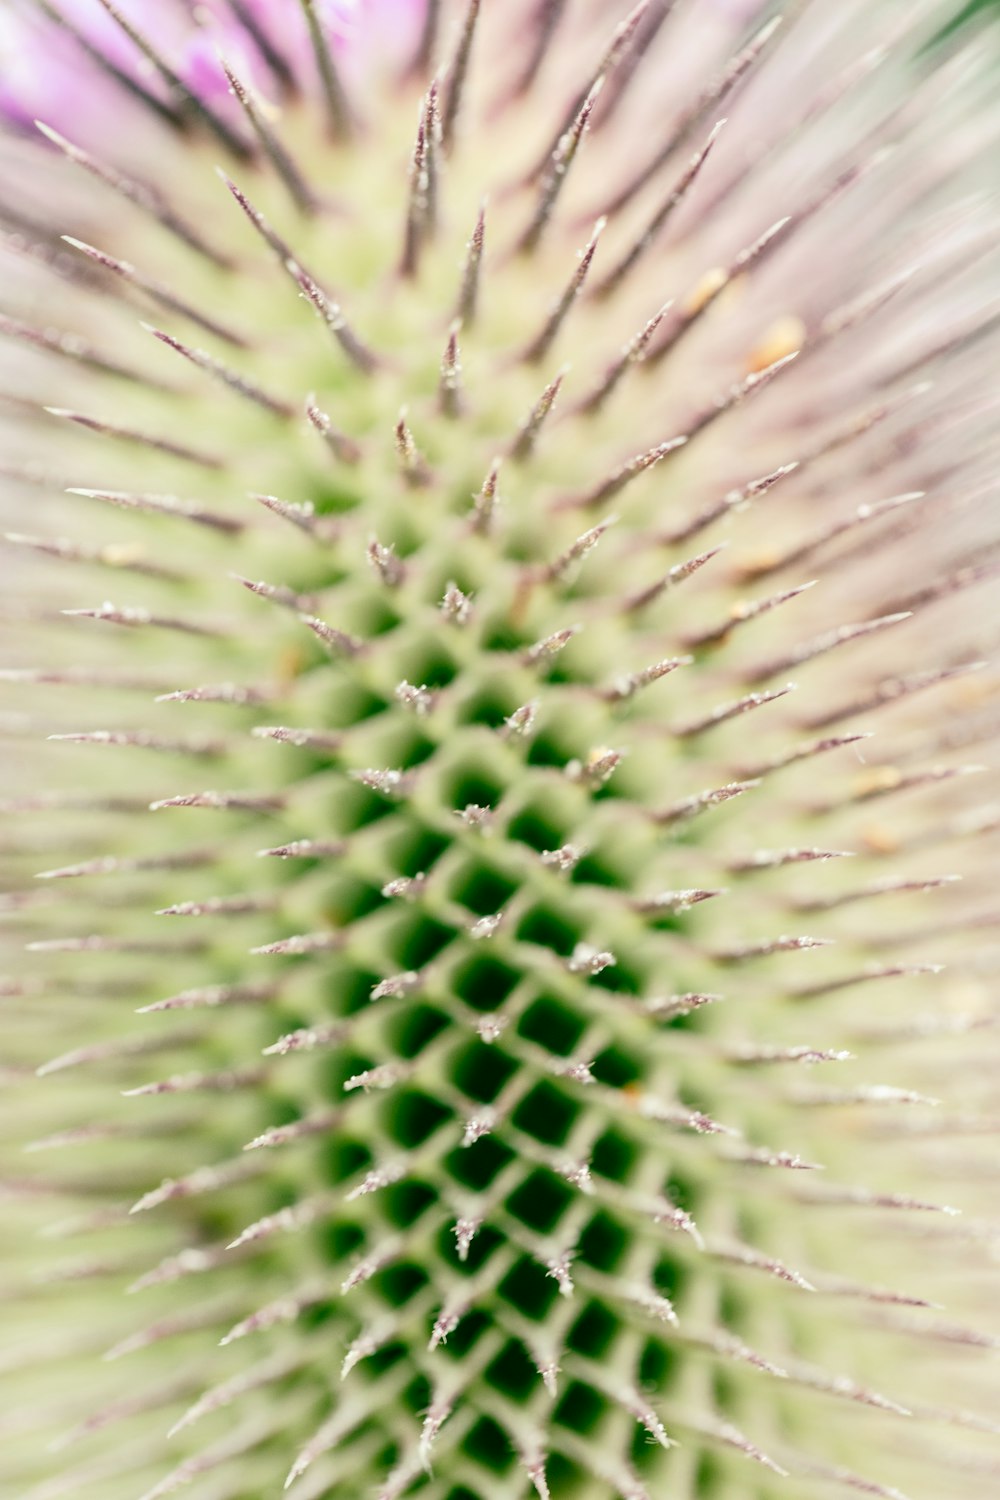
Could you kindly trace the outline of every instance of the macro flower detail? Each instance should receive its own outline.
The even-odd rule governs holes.
[[[988,29],[948,30],[953,4],[807,0],[224,0],[145,7],[136,0],[25,0],[0,14],[0,341],[4,1006],[2,1485],[17,1500],[273,1500],[835,1500],[988,1500],[997,1480],[996,954],[997,420],[996,45]]]

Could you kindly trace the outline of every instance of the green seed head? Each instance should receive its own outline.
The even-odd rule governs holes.
[[[679,1500],[955,1500],[996,1494],[996,1302],[994,901],[996,552],[995,63],[986,33],[935,43],[951,5],[681,3],[245,3],[194,8],[39,3],[6,27],[33,68],[2,83],[3,357],[5,1014],[3,1492],[21,1500],[274,1500]]]

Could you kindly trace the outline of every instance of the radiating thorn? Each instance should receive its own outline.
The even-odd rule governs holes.
[[[546,1476],[545,1458],[543,1454],[530,1455],[525,1453],[522,1457],[522,1465],[526,1474],[532,1485],[539,1500],[550,1500],[550,1492]]]
[[[720,805],[757,787],[760,783],[756,781],[735,782],[686,797],[662,810],[652,813],[653,823],[663,825],[686,820],[710,808]]]
[[[673,305],[673,298],[662,305],[635,335],[626,343],[618,357],[608,367],[589,395],[582,399],[576,409],[578,414],[588,416],[599,411],[617,388],[623,378],[632,367],[641,365],[645,359],[661,323]]]
[[[690,1014],[706,1005],[718,1003],[722,997],[716,994],[691,992],[666,997],[658,996],[650,997],[640,1002],[641,1010],[655,1019],[666,1023]]]
[[[567,366],[558,372],[554,379],[548,384],[522,424],[509,449],[509,457],[515,462],[521,463],[527,461],[533,454],[542,428],[553,408],[568,370]]]
[[[337,951],[343,946],[343,937],[340,932],[320,931],[316,932],[301,933],[251,948],[249,952],[254,956],[292,955],[299,956],[320,952]],[[266,1055],[292,1050],[287,1038],[283,1039],[267,1050]]]
[[[113,544],[95,547],[80,544],[65,538],[47,538],[5,531],[0,536],[10,547],[33,552],[63,561],[112,569],[119,572],[130,572],[176,583],[185,583],[184,574],[146,559],[142,544]]]
[[[243,1147],[244,1152],[277,1148],[318,1135],[326,1135],[336,1128],[341,1118],[341,1112],[333,1110],[326,1110],[311,1115],[307,1115],[285,1125],[271,1127],[249,1141]]]
[[[781,688],[765,692],[751,692],[738,699],[719,706],[700,718],[679,726],[671,728],[671,734],[678,739],[692,738],[755,709],[776,701],[795,690],[796,684],[789,683]],[[760,778],[761,772],[755,770],[740,779],[755,780]]]
[[[213,849],[198,849],[169,854],[146,856],[100,856],[75,864],[35,873],[35,879],[52,880],[121,874],[135,874],[150,871],[198,868],[215,864],[219,858],[220,851]]]
[[[259,1088],[265,1076],[264,1070],[260,1068],[245,1068],[209,1073],[194,1072],[176,1075],[121,1091],[122,1098],[158,1097],[199,1092],[228,1093],[243,1089],[254,1090]]]
[[[623,759],[624,752],[601,746],[592,750],[584,761],[574,759],[566,764],[565,773],[568,779],[593,791],[597,791],[607,783]]]
[[[782,23],[782,16],[771,17],[753,36],[745,47],[733,57],[723,70],[712,79],[692,105],[686,110],[671,132],[664,144],[647,163],[616,195],[606,210],[610,215],[624,207],[639,193],[676,151],[686,143],[692,133],[722,105],[723,101],[733,93],[753,66]]]
[[[719,554],[724,548],[720,545],[674,566],[655,583],[623,600],[621,607],[623,613],[636,613],[652,604],[664,593],[693,574]]]
[[[482,1138],[492,1133],[497,1123],[497,1114],[491,1109],[485,1108],[478,1115],[468,1118],[464,1123],[461,1147],[469,1148]]]
[[[438,405],[442,414],[452,420],[461,416],[465,408],[462,381],[462,371],[458,337],[460,326],[455,320],[450,327],[447,341],[441,364],[438,391]]]
[[[621,1400],[625,1408],[646,1431],[655,1443],[664,1449],[669,1449],[675,1446],[668,1436],[665,1428],[652,1407],[635,1391],[623,1392]]]
[[[873,737],[869,732],[848,735],[824,737],[798,745],[750,768],[739,774],[758,778],[804,760],[861,742]]]
[[[410,793],[414,784],[414,774],[396,769],[368,768],[349,772],[350,778],[358,782],[365,787],[382,795],[393,799],[405,797]]]
[[[368,542],[366,553],[368,561],[384,585],[389,588],[399,587],[404,581],[406,576],[406,567],[397,556],[393,545],[383,545],[373,536]]]
[[[261,1051],[263,1056],[285,1056],[295,1052],[312,1051],[318,1048],[337,1044],[343,1039],[346,1029],[342,1022],[332,1022],[322,1026],[300,1028],[281,1037],[274,1043]],[[311,934],[289,940],[293,946],[279,948],[272,944],[269,951],[304,952],[335,950],[340,944],[331,940],[336,934]],[[258,949],[251,952],[265,952],[269,949]]]
[[[492,808],[479,804],[470,803],[457,810],[455,814],[466,826],[485,834],[489,832],[495,819],[495,812]]]
[[[49,741],[116,747],[140,748],[171,754],[216,757],[224,753],[226,748],[225,742],[217,739],[198,739],[184,740],[170,739],[145,731],[117,731],[96,730],[46,736]]]
[[[574,1294],[574,1285],[571,1273],[571,1267],[573,1259],[573,1251],[566,1250],[548,1259],[544,1263],[548,1275],[556,1281],[561,1295],[568,1298]]]
[[[405,1161],[397,1160],[376,1166],[370,1170],[356,1187],[346,1194],[344,1201],[348,1203],[381,1190],[402,1180],[407,1174],[408,1168]]]
[[[800,666],[841,646],[891,628],[913,617],[910,612],[899,612],[861,623],[845,625],[826,632],[804,643],[781,658],[750,668],[746,674],[747,681],[758,682]]]
[[[526,666],[537,666],[544,665],[560,652],[579,631],[581,627],[573,626],[555,632],[539,641],[522,654],[522,660]]]
[[[587,244],[579,254],[578,261],[572,276],[561,294],[552,305],[543,327],[520,355],[521,361],[528,364],[537,364],[549,353],[584,286],[602,233],[607,223],[606,218],[599,218]]]
[[[239,984],[215,985],[187,990],[138,1008],[136,1014],[150,1014],[175,1010],[210,1008],[247,1004],[263,1004],[275,999],[280,991],[274,983],[262,984]]]
[[[474,940],[482,940],[490,938],[498,931],[503,920],[503,913],[499,912],[480,917],[468,928],[468,935]]]
[[[432,239],[438,230],[442,140],[442,130],[439,82],[434,78],[428,89],[425,104],[425,125],[427,148],[426,166],[427,174],[425,205],[425,225],[427,238]]]
[[[129,262],[112,256],[73,236],[63,235],[64,242],[160,306],[194,324],[213,336],[235,348],[248,348],[247,339],[175,294],[171,288],[141,272]]]
[[[830,524],[783,554],[750,561],[741,567],[741,577],[749,579],[768,575],[793,565],[799,565],[812,557],[834,540],[886,515],[925,498],[924,491],[912,491],[877,502],[861,504],[847,516]]]
[[[639,0],[613,32],[609,45],[564,115],[555,136],[530,174],[530,178],[535,178],[548,167],[551,172],[553,160],[557,160],[564,139],[573,129],[576,120],[589,99],[595,99],[603,86],[638,42],[640,29],[652,6],[652,0]]]
[[[317,1293],[312,1292],[295,1296],[283,1296],[259,1309],[233,1326],[219,1341],[221,1347],[225,1347],[254,1333],[295,1321],[304,1310],[321,1299]],[[285,1215],[291,1215],[293,1210],[282,1210]]]
[[[350,658],[359,655],[365,644],[357,638],[330,625],[317,617],[308,615],[300,615],[300,620],[333,654]]]
[[[370,998],[372,1002],[386,999],[395,999],[410,996],[419,990],[423,982],[422,975],[417,971],[410,970],[391,976],[381,981],[373,987]]]
[[[224,792],[209,790],[159,799],[149,804],[150,811],[173,808],[188,808],[244,811],[256,813],[269,813],[283,810],[286,800],[284,794],[259,794],[247,792]]]
[[[179,1179],[166,1179],[131,1205],[129,1215],[135,1215],[151,1211],[166,1203],[180,1201],[213,1193],[225,1187],[240,1183],[248,1178],[250,1169],[247,1163],[238,1160],[220,1165],[199,1168]]]
[[[273,229],[243,191],[221,168],[217,167],[216,172],[222,182],[258,235],[276,256],[283,269],[287,272],[296,264],[292,249]]]
[[[311,395],[307,398],[305,408],[307,417],[311,425],[320,436],[333,454],[341,463],[354,464],[360,460],[362,453],[360,446],[352,439],[335,427],[330,417],[317,406],[315,395]]]
[[[633,898],[630,904],[635,911],[642,915],[654,916],[663,913],[680,914],[705,901],[727,893],[721,889],[693,889],[686,889],[662,891],[652,896]]]
[[[791,368],[799,357],[799,352],[792,352],[776,360],[765,368],[753,371],[731,385],[721,394],[701,409],[685,423],[684,428],[689,442],[711,427],[718,420],[739,407],[746,401],[761,394],[784,372]]]
[[[582,534],[562,553],[551,563],[540,569],[539,577],[542,582],[551,583],[562,581],[573,571],[578,563],[582,562],[598,544],[605,533],[616,521],[617,517],[609,517]]]
[[[685,543],[722,517],[743,510],[760,496],[768,492],[772,486],[794,473],[801,467],[801,462],[797,461],[783,465],[768,473],[726,493],[723,497],[684,525],[660,536],[659,540],[662,545],[679,545]]]
[[[72,162],[103,183],[119,196],[153,219],[177,239],[221,269],[230,270],[234,264],[229,257],[211,246],[195,228],[178,215],[156,187],[149,183],[132,178],[100,160],[89,152],[72,143],[58,132],[40,120],[35,120],[35,126],[43,136]]]
[[[45,406],[44,410],[51,416],[74,424],[96,434],[155,451],[202,468],[218,471],[226,468],[223,460],[215,456],[157,436],[133,429],[119,426],[68,408]]]
[[[821,1164],[805,1160],[797,1154],[779,1151],[775,1152],[764,1147],[739,1150],[727,1153],[727,1159],[741,1165],[799,1171],[809,1171],[824,1170]]]
[[[597,1080],[592,1071],[593,1059],[589,1062],[558,1057],[554,1057],[551,1061],[549,1067],[553,1075],[584,1086],[596,1084]]]
[[[659,364],[678,347],[682,340],[705,316],[722,295],[740,276],[744,276],[788,235],[798,222],[790,216],[776,220],[757,239],[740,251],[728,266],[712,268],[705,273],[673,315],[670,326],[650,351],[649,360],[651,365]],[[801,329],[797,323],[790,350],[787,341],[779,341],[773,350],[766,344],[765,349],[771,356],[770,360],[755,352],[750,361],[752,373],[764,369],[778,356],[801,351]]]
[[[253,94],[239,79],[224,59],[219,59],[229,85],[261,147],[296,206],[303,214],[313,215],[320,205],[288,151],[276,134]]]
[[[669,455],[684,447],[688,440],[686,436],[680,435],[658,444],[635,456],[619,466],[606,478],[585,493],[568,497],[559,503],[559,508],[593,510],[616,496],[636,478],[653,468]]]
[[[297,1362],[286,1355],[251,1367],[208,1389],[193,1403],[173,1425],[166,1435],[170,1438],[212,1412],[224,1409],[242,1396],[295,1373]]]
[[[856,851],[834,850],[827,850],[811,847],[795,847],[781,850],[759,850],[749,855],[736,858],[727,862],[726,869],[735,874],[750,872],[763,869],[778,868],[790,864],[826,860],[853,856]]]
[[[301,839],[282,845],[257,851],[258,857],[297,858],[314,858],[337,857],[345,852],[346,846],[342,840],[323,840]]]
[[[728,1047],[724,1050],[727,1061],[739,1066],[754,1066],[785,1063],[801,1063],[811,1065],[830,1062],[854,1061],[855,1054],[842,1050],[816,1049],[805,1046],[778,1047],[765,1045],[746,1044]]]
[[[448,63],[445,72],[447,84],[442,112],[441,132],[444,149],[449,154],[455,145],[456,132],[468,76],[471,54],[479,17],[481,0],[468,0],[467,8],[455,50]]]
[[[227,516],[219,512],[206,509],[199,504],[167,495],[157,495],[73,486],[66,489],[67,494],[97,500],[121,509],[152,513],[185,520],[201,526],[227,534],[241,534],[247,527],[243,520]]]
[[[418,1443],[418,1455],[422,1466],[428,1474],[432,1471],[431,1458],[433,1445],[441,1428],[453,1410],[453,1403],[450,1399],[437,1396],[425,1414]]]
[[[430,187],[430,156],[432,148],[428,136],[428,100],[426,96],[420,103],[416,137],[409,168],[409,194],[404,232],[403,254],[400,264],[400,274],[406,278],[413,278],[418,273],[422,250],[428,234],[428,218]]]
[[[253,156],[248,143],[193,89],[189,87],[177,71],[172,68],[154,44],[109,0],[97,1],[143,56],[148,64],[161,79],[182,113],[196,120],[206,127],[224,148],[238,159],[245,160]]]
[[[806,721],[805,727],[812,729],[824,729],[844,719],[871,712],[910,696],[958,678],[984,670],[988,664],[984,661],[973,661],[953,666],[949,666],[883,679],[870,692],[855,700],[826,709]]]
[[[225,897],[214,897],[198,901],[184,901],[156,910],[154,914],[158,916],[202,917],[247,915],[275,909],[278,899],[276,895],[270,893],[259,895],[241,895]]]
[[[795,910],[813,912],[837,909],[848,904],[878,896],[929,892],[960,881],[962,875],[953,874],[945,876],[924,878],[883,877],[857,889],[839,893],[831,896],[801,899],[795,902]]]
[[[214,1316],[201,1312],[184,1316],[165,1317],[150,1324],[145,1328],[125,1337],[104,1352],[103,1360],[110,1363],[128,1355],[153,1346],[170,1338],[190,1332],[201,1331],[214,1325]]]
[[[344,1092],[351,1092],[360,1089],[367,1093],[374,1089],[382,1091],[388,1090],[407,1077],[410,1070],[405,1064],[398,1062],[382,1064],[363,1071],[348,1078],[342,1085]]]
[[[652,246],[671,217],[687,195],[701,171],[727,121],[723,118],[717,121],[710,132],[704,145],[692,156],[672,189],[661,202],[643,229],[624,254],[601,281],[595,290],[595,296],[606,297],[616,290]]]
[[[336,753],[342,743],[342,736],[333,732],[295,726],[259,726],[252,727],[251,734],[254,738],[271,740],[298,748],[307,748],[330,754]]]
[[[475,1023],[475,1030],[480,1039],[487,1045],[491,1045],[500,1038],[509,1023],[509,1017],[505,1016],[498,1012],[478,1014]]]
[[[919,963],[915,964],[872,964],[855,973],[826,980],[816,984],[790,991],[791,1000],[807,1000],[819,998],[838,991],[875,980],[912,977],[924,975],[936,975],[943,972],[943,965]]]
[[[569,172],[589,126],[591,117],[605,79],[599,78],[582,104],[572,124],[560,139],[553,152],[539,190],[538,198],[533,215],[516,246],[517,254],[530,255],[536,251],[544,235]]]
[[[406,419],[407,414],[405,407],[401,412],[395,428],[395,438],[396,452],[403,478],[407,485],[414,488],[423,487],[430,483],[432,474],[426,459],[417,445],[415,439]]]
[[[812,580],[801,585],[784,590],[765,598],[747,601],[742,599],[731,607],[728,617],[717,625],[684,638],[684,645],[694,651],[717,647],[727,642],[736,628],[766,614],[803,594],[815,586],[818,580]]]
[[[348,1348],[341,1367],[341,1380],[345,1380],[350,1372],[359,1362],[377,1352],[392,1335],[395,1327],[388,1318],[373,1327],[364,1329],[353,1341]]]
[[[520,99],[529,91],[536,79],[548,55],[555,32],[566,6],[566,0],[540,0],[530,24],[533,32],[523,67],[510,92],[510,99]]]
[[[305,20],[321,86],[326,111],[328,128],[335,141],[343,142],[351,136],[353,127],[349,102],[327,37],[317,0],[299,0]]]
[[[635,693],[679,668],[691,664],[694,659],[690,655],[681,657],[666,658],[636,672],[617,678],[601,695],[609,702],[627,702]]]
[[[58,1073],[88,1065],[154,1054],[174,1045],[174,1039],[150,1038],[143,1037],[129,1041],[96,1043],[76,1048],[49,1059],[35,1069],[35,1077],[46,1078]],[[197,1040],[197,1033],[190,1033],[180,1038],[180,1042]],[[65,951],[74,951],[71,947]]]
[[[351,327],[340,305],[333,301],[305,269],[294,260],[286,260],[285,269],[298,286],[302,295],[328,330],[351,364],[363,373],[370,374],[378,367],[379,360],[372,350],[365,345]]]
[[[118,607],[106,600],[102,605],[93,608],[63,609],[58,612],[68,618],[90,619],[129,628],[151,628],[209,637],[222,635],[224,632],[210,626],[178,618],[155,615],[142,608]]]
[[[910,1105],[924,1107],[935,1107],[941,1105],[942,1100],[912,1090],[884,1085],[860,1085],[855,1088],[798,1090],[789,1097],[797,1105],[811,1107],[845,1107]]]
[[[71,16],[64,15],[48,0],[35,0],[35,6],[51,23],[73,39],[74,46],[82,52],[96,68],[111,78],[154,115],[180,133],[186,128],[182,113],[175,103],[163,100],[132,72],[120,66],[90,39],[86,31],[77,26]]]
[[[802,1275],[789,1267],[783,1262],[744,1245],[738,1244],[723,1246],[713,1244],[708,1251],[712,1257],[721,1261],[755,1270],[759,1270],[780,1280],[796,1286],[801,1290],[816,1293],[816,1287]]]
[[[563,874],[570,874],[587,852],[583,847],[571,844],[566,844],[556,849],[540,853],[539,858],[543,864]]]
[[[776,938],[767,939],[741,944],[716,952],[714,956],[716,961],[723,964],[733,964],[786,952],[803,951],[832,946],[834,939],[803,935],[782,935]]]
[[[448,583],[447,587],[444,592],[444,597],[438,607],[448,624],[459,625],[467,625],[472,616],[472,594],[464,594],[456,583]]]
[[[267,704],[270,700],[270,695],[265,690],[251,686],[228,683],[202,685],[191,689],[179,690],[157,695],[154,702],[207,702],[222,703],[241,706],[259,706]]]
[[[518,708],[504,720],[500,730],[501,737],[506,739],[527,738],[533,733],[536,725],[538,709],[538,700],[534,699]]]
[[[586,942],[578,942],[572,953],[565,961],[566,967],[570,973],[591,977],[595,977],[607,968],[615,965],[617,961],[614,954],[607,950],[601,950],[594,945]]]
[[[381,889],[381,895],[387,899],[398,898],[410,901],[419,899],[427,888],[428,878],[425,873],[421,872],[411,877],[397,877],[387,882]]]
[[[231,578],[252,593],[271,602],[300,614],[310,611],[314,606],[315,602],[312,598],[298,594],[284,585],[274,585],[262,580],[255,581],[234,573],[229,573]]]
[[[472,328],[477,320],[480,301],[485,240],[485,224],[486,204],[485,199],[480,207],[473,233],[467,245],[462,270],[459,295],[456,310],[456,317],[465,328]]]
[[[404,680],[398,684],[394,692],[394,699],[419,717],[425,717],[432,712],[438,696],[424,685],[416,686]]]
[[[35,349],[61,357],[92,370],[157,390],[177,394],[176,388],[103,355],[98,348],[76,333],[52,326],[38,327],[4,313],[0,313],[0,335]],[[25,480],[30,483],[30,472],[25,472]]]

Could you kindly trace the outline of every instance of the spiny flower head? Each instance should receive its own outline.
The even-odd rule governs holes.
[[[126,0],[31,0],[0,17],[4,607],[5,1216],[3,1482],[19,1497],[341,1500],[818,1500],[838,1493],[939,1500],[996,1493],[995,999],[995,708],[997,205],[988,170],[997,121],[989,36],[935,46],[951,6],[814,0],[530,0],[234,0],[149,6]]]

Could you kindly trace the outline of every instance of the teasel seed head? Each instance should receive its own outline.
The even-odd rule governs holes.
[[[134,0],[25,0],[0,17],[0,421],[3,425],[3,912],[4,1486],[20,1498],[390,1500],[822,1500],[837,1493],[928,1500],[996,1493],[996,908],[997,354],[996,43],[987,29],[949,31],[950,2],[772,0],[235,0],[143,7]]]

